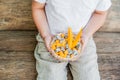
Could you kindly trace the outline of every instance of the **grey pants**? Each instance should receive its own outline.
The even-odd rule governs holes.
[[[76,80],[100,80],[100,75],[99,75],[97,59],[98,57],[96,53],[96,47],[95,43],[93,39],[93,37],[91,37],[86,47],[81,56],[77,61],[71,62],[61,62],[57,60],[52,56],[51,55],[46,49],[43,41],[40,37],[39,33],[36,37],[36,38],[38,42],[35,49],[34,54],[36,61],[36,69],[38,73],[37,80],[67,80],[67,71],[66,67],[68,63],[70,64],[69,67],[73,76],[73,79]]]

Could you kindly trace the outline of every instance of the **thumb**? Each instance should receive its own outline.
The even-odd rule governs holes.
[[[48,51],[51,52],[51,49],[49,44],[46,45]]]
[[[81,40],[81,44],[82,46],[81,51],[83,52],[85,48],[86,43],[84,42],[86,41]]]
[[[45,44],[48,51],[51,52],[50,43],[50,39],[45,39]]]

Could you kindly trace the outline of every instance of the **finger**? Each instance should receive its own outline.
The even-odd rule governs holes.
[[[83,53],[85,46],[83,44],[82,51]]]
[[[50,42],[47,42],[47,48],[50,53],[52,51],[50,46]]]
[[[82,52],[83,52],[86,46],[86,45],[85,41],[82,46]]]
[[[80,41],[81,45],[82,43],[82,49],[84,46],[84,42],[82,38]]]
[[[53,35],[50,37],[53,38],[55,36]]]
[[[48,52],[52,52],[51,51],[50,47],[46,46]]]
[[[81,38],[80,43],[83,44],[83,40]]]
[[[83,46],[85,42],[84,37],[83,39],[82,37],[80,41]]]
[[[54,37],[54,35],[51,36],[51,37],[50,43],[53,39]]]
[[[50,53],[51,49],[48,43],[47,42],[46,46],[47,49]]]
[[[47,47],[48,51],[51,52],[51,48],[49,47]]]
[[[47,51],[48,51],[52,50],[50,48],[50,43],[51,39],[49,38],[45,38],[45,45],[47,49]]]

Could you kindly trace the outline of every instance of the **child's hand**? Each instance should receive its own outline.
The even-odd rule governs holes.
[[[49,35],[44,38],[45,45],[48,51],[51,52],[50,44],[52,40],[53,36],[54,35]]]
[[[88,42],[89,38],[89,36],[82,36],[81,38],[82,48],[81,52],[83,52]]]

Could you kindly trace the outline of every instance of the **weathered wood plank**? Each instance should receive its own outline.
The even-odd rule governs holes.
[[[115,66],[114,68],[116,69],[120,67],[117,67],[120,66],[120,53],[98,53],[99,60],[98,61],[101,66],[100,69],[104,70],[102,69],[107,70],[112,69],[112,66]],[[24,61],[29,62],[27,61],[31,62],[35,61],[34,56],[34,52],[6,52],[0,51],[0,60],[1,62],[8,61]],[[115,65],[119,65],[117,66]]]
[[[3,61],[4,62],[4,61],[26,61],[26,62],[29,61],[29,62],[35,61],[35,59],[34,59],[34,52],[3,52],[3,51],[0,51],[0,61]],[[120,53],[98,53],[99,59],[98,61],[101,66],[100,69],[105,69],[105,70],[108,69],[108,70],[112,68],[111,66],[115,66],[114,68],[116,69],[116,68],[119,68],[118,66],[115,66],[115,65],[119,65],[120,66]],[[102,68],[102,67],[106,67],[106,68]],[[106,67],[107,65],[108,67]]]
[[[35,47],[37,41],[36,41],[35,37],[37,34],[37,32],[35,31],[1,31],[0,34],[0,51],[33,51]],[[94,37],[96,44],[96,45],[98,49],[97,51],[100,52],[105,52],[110,53],[108,52],[116,53],[120,52],[120,36],[119,38],[120,33],[107,33],[97,32],[94,36]],[[42,40],[42,38],[40,43],[41,45],[41,50],[43,50],[44,52],[45,48],[45,47],[42,46],[44,45]]]
[[[25,52],[11,51],[0,51],[0,61],[4,61],[2,62],[7,61],[27,61],[31,62],[35,61],[34,56],[34,52],[33,51],[31,52]]]
[[[36,30],[36,28],[33,22],[31,14],[31,1],[33,0],[22,0],[24,1],[18,0],[12,0],[8,1],[4,0],[0,0],[0,10],[1,8],[0,13],[0,30]],[[112,0],[113,4],[112,6],[106,22],[105,25],[99,30],[101,31],[116,32],[120,32],[119,21],[120,23],[120,9],[119,11],[120,7],[120,1],[118,0]]]
[[[99,65],[100,70],[112,70],[113,68],[116,69],[120,69],[120,53],[114,53],[116,54],[109,53],[111,54],[105,53],[99,53],[98,56],[98,62],[100,66]]]
[[[97,33],[94,35],[94,39],[97,47],[97,51],[100,52],[108,52],[109,53],[110,52],[115,53],[116,52],[120,52],[120,33],[106,33],[100,32],[102,33]]]
[[[120,53],[116,54],[112,53],[114,54],[101,53],[103,54],[99,54],[99,58],[98,56],[99,60],[98,58],[100,72],[101,78],[103,80],[120,80],[120,75],[119,77],[120,73]]]
[[[33,0],[22,0],[24,1],[18,0],[12,0],[8,1],[4,0],[0,0],[0,10],[1,8],[0,13],[0,30],[20,30],[18,29],[23,30],[31,30],[36,29],[32,19],[31,10],[31,1]]]
[[[35,35],[38,33],[35,31],[0,31],[0,76],[1,80],[35,80],[36,75],[35,66],[35,61],[33,53],[36,44]],[[120,49],[119,51],[120,47],[119,41],[120,43],[120,36],[119,38],[120,33],[107,33],[97,32],[94,36],[95,42],[97,43],[98,53],[98,57],[99,67],[102,78],[102,80],[119,80],[120,78]],[[40,42],[41,44],[41,49],[45,50],[45,47],[43,47],[43,43],[42,38]],[[69,75],[68,75],[70,79],[68,80],[72,80],[69,73]],[[29,75],[28,73],[29,71]]]
[[[27,62],[23,61],[19,60],[21,61],[1,61],[0,64],[0,80],[35,80],[36,75],[35,66],[35,62]]]
[[[36,75],[35,65],[35,61],[33,57],[33,52],[19,52],[17,53],[13,52],[9,52],[4,54],[4,52],[0,52],[0,76],[1,80],[17,80],[15,79],[20,80],[35,80],[35,78],[37,74]],[[120,78],[120,55],[119,55],[120,53],[113,54],[103,53],[99,53],[98,56],[99,67],[102,79],[103,80],[119,80]],[[70,74],[67,76],[69,76],[69,80],[72,80]],[[69,73],[71,72],[69,71],[68,71]]]
[[[106,21],[104,26],[99,30],[101,31],[114,32],[120,32],[119,21],[120,23],[120,1],[118,0],[112,0],[112,5],[110,10],[108,14],[107,21]]]
[[[36,43],[35,36],[36,36],[36,32],[34,31],[27,31],[29,32],[23,31],[12,31],[14,32],[10,31],[1,31],[0,34],[0,50],[7,51],[33,51]]]

